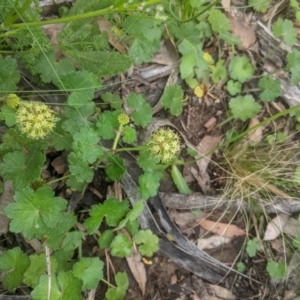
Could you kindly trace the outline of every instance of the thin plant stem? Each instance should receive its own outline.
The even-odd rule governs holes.
[[[42,21],[28,22],[24,23],[12,24],[8,27],[11,28],[15,28],[34,27],[53,24],[67,23],[68,22],[80,20],[88,18],[91,18],[112,13],[120,13],[128,11],[135,10],[139,7],[140,4],[132,4],[125,8],[123,5],[117,6],[116,7],[112,5],[110,7],[92,12],[85,13],[78,15],[65,17],[57,19],[46,20]],[[144,6],[150,6],[161,2],[161,0],[150,0],[145,2]]]

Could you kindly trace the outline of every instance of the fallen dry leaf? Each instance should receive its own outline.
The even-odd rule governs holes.
[[[51,163],[52,166],[59,175],[64,174],[67,168],[68,162],[67,158],[68,154],[67,151],[64,151],[61,155],[55,158]]]
[[[197,151],[198,149],[199,154],[205,155],[205,157],[204,157],[200,156],[196,158],[200,158],[201,157],[201,159],[197,161],[197,163],[198,167],[201,172],[206,172],[212,153],[210,153],[212,150],[216,148],[220,141],[222,137],[223,136],[212,136],[206,135],[196,147]]]
[[[214,127],[217,123],[217,119],[215,117],[211,117],[203,126],[207,129],[207,132],[210,132]]]
[[[279,236],[282,232],[283,227],[284,227],[287,222],[289,218],[290,217],[286,214],[281,214],[279,215],[278,215],[269,222],[267,226],[265,234],[263,240],[267,241],[272,240],[273,240]]]
[[[127,262],[130,269],[142,292],[143,296],[145,293],[145,288],[147,279],[145,267],[143,261],[142,263],[142,259],[141,254],[135,251],[128,257],[126,257]]]
[[[247,50],[248,49],[256,43],[256,36],[255,29],[250,26],[251,25],[246,22],[247,17],[246,15],[241,13],[242,12],[236,12],[234,16],[231,14],[228,15],[231,26],[231,30],[233,35],[239,38],[242,42],[238,47],[243,50]]]
[[[231,240],[231,238],[218,235],[215,235],[208,238],[200,238],[197,243],[197,247],[202,250],[207,249],[212,249],[221,246],[230,242]]]
[[[232,0],[221,0],[221,4],[225,11],[230,11],[231,1]]]
[[[300,236],[300,224],[296,218],[290,217],[286,223],[283,227],[282,231],[286,234],[291,236],[293,237]]]
[[[197,161],[196,163],[199,169],[199,173],[195,170],[190,169],[197,180],[204,194],[207,194],[210,188],[210,178],[207,172],[207,168],[212,154],[211,151],[216,148],[220,141],[222,137],[223,136],[212,136],[206,135],[196,147],[197,150],[200,155],[196,157]]]
[[[248,136],[249,141],[253,144],[255,144],[259,143],[262,139],[263,133],[263,126],[259,126],[259,127],[249,133]],[[252,118],[249,123],[248,128],[249,129],[260,123],[258,119],[256,118]]]
[[[221,223],[208,220],[204,220],[198,223],[203,228],[210,232],[215,233],[221,236],[230,238],[233,237],[242,236],[246,234],[244,230],[241,229],[235,225],[231,224]]]
[[[229,290],[218,285],[208,284],[209,288],[209,294],[212,296],[209,296],[208,300],[221,300],[219,299],[235,300],[236,298],[236,296]]]
[[[161,47],[159,51],[155,54],[152,60],[152,62],[164,65],[167,65],[172,66],[178,63],[179,59],[179,56],[176,49],[174,45],[170,39],[166,39],[161,42]]]
[[[188,227],[192,227],[196,224],[197,224],[202,220],[204,219],[206,215],[204,212],[200,212],[199,215],[197,215],[191,212],[180,212],[176,210],[170,210],[169,213],[169,215],[171,219],[179,228],[184,229]]]

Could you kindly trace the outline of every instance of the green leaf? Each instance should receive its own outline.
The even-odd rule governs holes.
[[[284,20],[280,18],[275,22],[275,23],[273,27],[273,33],[276,38],[283,38],[283,42],[287,45],[289,46],[293,46],[296,43],[297,39],[297,30],[294,28],[293,23],[292,21],[285,19]]]
[[[16,124],[16,110],[9,107],[5,104],[3,105],[2,105],[0,113],[0,119],[5,121],[6,126],[10,127]]]
[[[11,219],[10,226],[10,231],[17,233],[22,233],[26,239],[41,238],[48,233],[49,228],[53,228],[63,221],[64,215],[64,210],[66,209],[67,203],[65,200],[59,197],[54,197],[54,192],[48,187],[42,187],[35,191],[28,188],[21,191],[16,191],[14,198],[15,202],[8,204],[4,210],[5,214]]]
[[[150,172],[157,169],[160,166],[158,165],[160,161],[158,157],[153,155],[149,149],[145,149],[140,151],[140,154],[137,160],[137,162],[140,168],[141,168],[145,171],[150,171]]]
[[[245,95],[247,96],[239,96],[235,98],[231,98],[229,102],[229,106],[233,115],[235,119],[239,119],[243,121],[245,121],[248,119],[255,117],[257,113],[262,109],[261,105],[255,102],[254,98],[250,95]]]
[[[300,51],[294,49],[292,52],[288,53],[287,56],[288,63],[286,67],[286,69],[290,71],[292,75],[291,78],[292,84],[295,85],[299,83],[300,81]]]
[[[292,67],[290,71],[291,71],[292,76],[291,77],[291,81],[293,85],[297,85],[300,81],[300,65],[295,65],[297,66]]]
[[[61,75],[64,75],[70,72],[74,72],[75,70],[74,65],[70,59],[66,58],[59,60],[61,61],[56,61],[56,59],[54,51],[52,51],[48,53],[41,53],[40,58],[36,65],[34,66],[34,70],[38,73],[40,73],[41,78],[44,83],[48,83],[53,82],[54,84],[58,84]]]
[[[123,105],[122,100],[119,96],[120,95],[109,93],[111,92],[107,92],[101,95],[101,99],[106,103],[110,105],[112,108],[116,109],[120,109],[122,106]]]
[[[229,32],[225,31],[226,32],[221,32],[219,35],[219,39],[223,39],[227,44],[232,45],[238,45],[242,43],[242,42],[239,37],[237,37],[233,35]]]
[[[193,54],[193,53],[195,49],[195,45],[189,41],[185,39],[178,45],[178,51],[184,56],[188,54]],[[199,44],[199,41],[198,42]]]
[[[78,262],[74,264],[73,269],[73,273],[75,277],[81,279],[83,283],[82,289],[83,291],[95,289],[97,286],[99,282],[103,277],[103,269],[104,263],[97,257],[93,257],[95,258],[83,258]]]
[[[25,145],[26,146],[30,143],[32,143],[32,139],[29,138],[24,135],[21,135],[19,130],[15,128],[11,128],[7,129],[2,137],[2,142],[0,145],[0,152],[2,157],[6,154],[10,152],[10,153],[17,150],[23,150]],[[1,163],[0,165],[0,171],[1,169]],[[32,147],[28,147],[31,148],[32,150]]]
[[[292,51],[287,54],[287,60],[288,62],[286,68],[287,70],[291,70],[291,68],[295,66],[300,64],[300,51],[299,51],[295,49],[292,50]]]
[[[158,251],[158,241],[159,241],[157,236],[153,234],[151,230],[147,229],[148,230],[140,230],[134,237],[134,239],[135,243],[139,245],[138,249],[141,254],[141,255],[150,257],[155,253]]]
[[[65,212],[64,215],[63,219],[59,222],[57,226],[53,228],[49,228],[48,231],[47,236],[45,236],[47,242],[48,248],[49,246],[52,250],[56,250],[62,247],[61,243],[64,238],[71,228],[76,224],[77,220],[76,216],[73,213],[69,212]],[[80,232],[77,233],[80,234]]]
[[[229,65],[229,69],[230,77],[233,79],[237,80],[242,83],[253,77],[254,72],[254,68],[247,56],[237,56],[232,59],[232,60]]]
[[[60,272],[62,271],[64,272],[72,270],[73,264],[72,259],[74,256],[74,251],[72,250],[67,250],[63,248],[60,248],[60,249],[56,251],[51,255],[56,259],[57,263],[57,268],[56,272]]]
[[[211,30],[209,24],[205,22],[202,22],[197,25],[194,25],[196,24],[192,22],[188,22],[186,23],[180,24],[180,26],[175,25],[175,26],[171,24],[170,29],[172,36],[174,36],[179,40],[184,40],[194,45],[198,45],[199,44],[199,40],[205,37],[211,36]]]
[[[75,176],[76,180],[79,182],[83,182],[87,183],[92,181],[94,174],[94,173],[91,167],[84,161],[73,152],[71,152],[68,157],[68,160],[70,164],[69,167],[71,174]]]
[[[189,188],[185,180],[182,175],[177,166],[173,164],[172,166],[172,170],[171,172],[172,178],[174,182],[180,193],[185,194],[187,195],[192,193],[192,192]]]
[[[248,4],[249,6],[253,6],[254,9],[259,12],[264,13],[269,9],[271,4],[270,1],[271,0],[249,0]]]
[[[145,207],[145,202],[141,200],[137,201],[136,200],[131,210],[127,214],[129,221],[133,221],[137,219],[138,218]]]
[[[12,58],[8,56],[8,57],[3,58],[1,54],[0,55],[0,96],[3,96],[13,92],[17,90],[16,84],[19,82],[20,78],[20,74],[18,70],[18,67],[16,59]]]
[[[237,81],[229,80],[227,83],[227,87],[226,85],[227,90],[230,94],[230,95],[234,96],[242,91],[241,90],[242,85],[241,83]]]
[[[210,12],[209,17],[208,19],[212,27],[212,30],[217,33],[220,33],[228,31],[232,28],[230,28],[230,23],[228,19],[225,14],[223,14],[220,10],[214,9],[213,8]]]
[[[61,246],[61,249],[65,249],[67,251],[73,250],[80,247],[82,244],[82,239],[84,238],[84,234],[80,231],[71,231],[73,232],[68,232],[65,237]]]
[[[96,233],[104,217],[106,218],[106,221],[109,226],[116,226],[120,221],[127,213],[129,209],[129,205],[128,201],[124,201],[120,202],[117,198],[109,198],[102,204],[94,205],[90,211],[90,217],[84,222],[84,226],[86,227],[89,234],[93,234]]]
[[[30,265],[29,267],[24,274],[24,278],[23,282],[28,286],[35,288],[39,283],[39,279],[42,274],[47,272],[46,255],[43,253],[38,255],[36,254],[30,255]],[[54,273],[57,267],[57,263],[55,258],[51,256],[50,259],[51,268],[52,274]]]
[[[159,184],[161,177],[159,173],[149,172],[148,172],[140,176],[139,177],[138,181],[139,183],[139,191],[141,195],[142,199],[146,200],[150,197],[154,197],[157,193],[160,183]]]
[[[65,117],[68,119],[64,121],[61,128],[73,134],[79,131],[82,127],[86,127],[90,126],[89,118],[95,111],[95,105],[92,101],[84,106],[76,108],[70,107],[71,106],[66,106],[64,110]]]
[[[14,188],[20,190],[30,185],[30,183],[39,178],[42,170],[42,167],[45,161],[45,156],[39,148],[37,148],[32,151],[27,152],[26,154],[20,151],[14,151],[10,153],[4,154],[3,161],[0,166],[0,172],[6,182],[8,179],[13,181]]]
[[[257,252],[258,251],[262,249],[262,245],[260,241],[259,242],[258,238],[255,238],[251,240],[248,240],[247,244],[246,251],[250,257],[255,257]]]
[[[292,244],[299,252],[300,248],[300,236],[296,236],[295,239],[292,240]]]
[[[196,26],[196,27],[200,32],[200,38],[207,37],[207,38],[212,36],[212,31],[211,27],[208,23],[204,21],[200,21]],[[199,0],[195,0],[197,1]]]
[[[165,89],[161,99],[161,102],[164,107],[170,109],[170,113],[174,116],[178,116],[181,114],[183,105],[183,92],[181,88],[178,84],[172,84],[174,85],[167,86]]]
[[[219,60],[216,65],[217,66],[213,68],[212,77],[213,82],[216,83],[220,81],[221,81],[225,80],[227,76],[227,72],[225,67],[224,64],[224,60]]]
[[[98,145],[96,144],[99,142],[100,138],[99,133],[91,127],[82,127],[79,132],[76,132],[73,136],[74,141],[72,145],[73,150],[76,154],[76,155],[82,159],[82,161],[88,163],[86,164],[91,164],[95,162],[96,160],[102,156],[104,152],[102,148]]]
[[[271,76],[267,76],[260,79],[258,84],[259,86],[259,88],[263,89],[263,91],[260,95],[261,100],[265,102],[270,102],[281,95],[280,82],[279,80],[275,79],[274,80]]]
[[[281,280],[279,279],[283,279],[286,275],[288,270],[286,265],[284,262],[280,262],[278,263],[274,261],[268,261],[266,269],[271,278]]]
[[[75,20],[67,24],[67,26],[64,26],[57,36],[58,43],[61,49],[66,53],[68,57],[75,56],[78,52],[82,58],[83,53],[101,52],[101,50],[109,50],[108,39],[105,31],[102,35],[99,31],[99,24],[98,24],[90,19],[88,20]],[[75,5],[79,4],[85,8],[80,10],[75,13],[74,6],[70,9],[69,15],[75,16],[81,14],[85,12],[90,12],[100,10],[100,4],[104,3],[105,1],[98,2],[94,1],[85,2],[81,0],[75,2]],[[111,6],[113,1],[110,0]]]
[[[209,70],[209,66],[208,62],[205,61],[203,57],[204,55],[201,44],[197,43],[197,45],[194,45],[189,42],[190,41],[184,40],[179,44],[178,49],[181,54],[183,54],[183,59],[186,55],[188,57],[187,61],[183,60],[180,65],[180,69],[183,73],[182,79],[183,78],[188,79],[190,82],[192,76],[196,75],[196,76],[199,80],[201,78],[203,80],[208,80],[208,75],[210,74]],[[192,61],[194,62],[193,65],[193,71],[192,68]],[[186,65],[184,64],[187,63]]]
[[[123,134],[123,135],[122,139],[124,143],[131,144],[137,141],[137,133],[135,129],[129,126],[126,126],[122,129],[124,129]]]
[[[23,279],[23,275],[30,264],[29,258],[26,254],[22,252],[20,248],[14,248],[3,253],[0,257],[0,268],[2,272],[5,272],[3,280],[3,284],[4,288],[11,292],[20,285]]]
[[[96,88],[99,89],[100,87],[100,83],[97,79],[94,74],[90,73],[87,71],[79,71],[75,72],[71,72],[67,74],[60,77],[60,81],[58,83],[59,88],[64,91],[65,90],[69,93],[68,101],[68,105],[72,107],[78,108],[87,105],[92,100],[94,96],[94,92]]]
[[[149,62],[153,59],[153,54],[158,51],[160,47],[160,43],[158,40],[151,43],[149,43],[148,39],[142,37],[142,38],[137,39],[133,42],[128,51],[128,53],[132,58],[136,64],[140,64],[144,62]]]
[[[123,300],[125,296],[125,294],[128,288],[129,284],[127,276],[125,272],[118,272],[115,277],[117,288],[114,288],[110,287],[106,293],[105,295],[107,299],[108,300]]]
[[[298,4],[297,0],[290,0],[290,7],[297,9],[298,9],[299,4]]]
[[[138,233],[139,229],[139,223],[138,219],[136,219],[132,221],[129,220],[126,224],[126,229],[131,233],[129,234],[134,235]]]
[[[198,85],[199,87],[199,79],[198,81],[195,77],[194,79],[194,74],[192,74],[186,78],[185,81],[188,86],[192,89],[195,89]]]
[[[130,255],[132,250],[132,243],[129,237],[121,233],[119,233],[113,240],[110,246],[111,246],[111,254],[118,257],[123,258]]]
[[[124,159],[115,154],[116,155],[111,155],[107,158],[107,162],[108,164],[106,168],[105,167],[105,171],[110,180],[114,181],[117,180],[122,180],[124,175],[126,171],[125,163]]]
[[[105,110],[99,117],[97,121],[96,126],[97,126],[99,135],[104,139],[108,140],[113,138],[115,135],[115,131],[118,129],[119,125],[118,119],[117,118],[120,113],[119,109],[112,112],[107,110]]]
[[[183,55],[180,62],[180,70],[181,78],[184,79],[185,79],[194,73],[195,61],[195,57],[193,53],[189,53],[184,55]]]
[[[115,229],[116,230],[120,230],[124,227],[127,226],[127,223],[131,222],[138,219],[138,218],[145,206],[143,200],[140,200],[135,202],[132,209],[128,212],[126,216],[119,224]]]
[[[127,34],[130,35],[137,37],[144,37],[148,39],[150,41],[159,40],[161,36],[161,30],[154,19],[148,18],[141,18],[138,16],[129,16],[125,21],[123,24],[123,27]]]
[[[113,240],[115,236],[114,231],[112,230],[105,230],[101,235],[98,240],[98,244],[101,249],[108,248],[109,248],[111,243]]]
[[[76,191],[83,191],[85,189],[86,185],[87,182],[83,181],[84,182],[79,182],[76,177],[75,175],[70,174],[68,178],[66,184],[67,182],[67,186]]]
[[[147,102],[145,98],[142,94],[138,94],[130,93],[128,97],[126,99],[128,107],[134,110],[135,110],[131,115],[135,125],[139,125],[143,127],[143,128],[147,126],[152,120],[152,111],[151,107]]]
[[[238,272],[243,273],[246,269],[246,267],[244,263],[242,262],[238,262],[237,264],[237,268]]]
[[[49,145],[49,146],[53,146],[57,151],[64,151],[62,150],[70,151],[71,149],[71,145],[73,141],[71,134],[64,130],[63,129],[62,127],[64,123],[64,120],[60,119],[56,124],[55,128],[54,129],[50,134],[48,137]]]
[[[155,20],[150,18],[142,18],[134,16],[130,16],[123,22],[123,27],[127,34],[135,38],[132,44],[129,48],[128,53],[133,59],[136,64],[140,64],[143,62],[149,62],[152,60],[153,54],[159,50],[160,46],[161,29],[157,25]]]
[[[51,286],[51,290],[50,299],[48,298],[48,275],[42,275],[40,279],[39,284],[31,293],[33,300],[49,299],[49,300],[81,300],[84,298],[81,296],[82,282],[80,279],[74,277],[73,273],[70,271],[66,272],[59,272],[57,277],[54,275],[52,275]]]
[[[123,53],[119,53],[114,51],[88,51],[84,52],[75,52],[71,54],[75,60],[83,69],[93,73],[100,77],[103,76],[112,76],[124,72],[131,67],[132,63],[132,59]],[[101,88],[100,87],[100,83],[98,83],[97,89]]]

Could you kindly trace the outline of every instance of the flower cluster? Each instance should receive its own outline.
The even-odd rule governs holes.
[[[20,102],[20,98],[15,94],[9,94],[6,99],[6,102],[7,106],[13,109],[17,108],[19,106]]]
[[[168,18],[168,17],[164,12],[164,7],[160,4],[156,6],[156,10],[155,17],[156,20],[166,21]]]
[[[46,105],[40,102],[21,102],[19,107],[16,113],[16,122],[21,132],[30,138],[35,139],[40,139],[44,138],[52,131],[55,126],[56,119],[54,111]]]
[[[123,113],[119,115],[118,114],[117,120],[118,118],[118,122],[122,125],[126,125],[128,124],[130,120],[128,115],[124,113]]]
[[[179,152],[181,147],[180,144],[180,139],[178,135],[173,130],[166,128],[162,128],[158,130],[152,135],[151,141],[150,139],[149,143],[150,151],[164,163],[166,163],[174,159]]]

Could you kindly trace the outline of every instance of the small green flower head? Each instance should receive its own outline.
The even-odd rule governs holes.
[[[6,99],[6,102],[7,106],[14,109],[18,107],[20,103],[20,98],[15,94],[9,94]]]
[[[151,152],[160,159],[163,163],[167,163],[173,159],[177,156],[179,152],[181,147],[180,143],[180,139],[178,135],[173,130],[166,128],[161,128],[153,134],[151,139],[149,143],[150,149]]]
[[[117,118],[119,123],[122,125],[126,125],[128,124],[130,120],[128,115],[124,113],[121,114],[117,116],[119,117]]]
[[[21,132],[30,138],[35,139],[40,139],[44,138],[52,131],[55,126],[56,119],[54,111],[46,105],[40,102],[21,102],[19,107],[16,113],[16,122]]]

